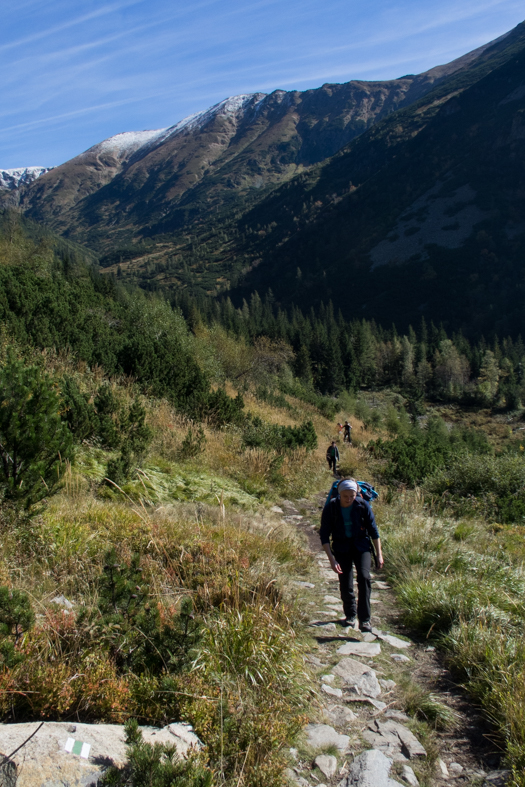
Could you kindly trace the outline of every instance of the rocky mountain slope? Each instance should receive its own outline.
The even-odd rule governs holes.
[[[50,168],[40,167],[23,167],[12,169],[0,169],[0,191],[13,191],[30,184],[42,175],[50,171]]]
[[[325,85],[315,90],[286,92],[278,90],[269,95],[259,93],[234,97],[166,129],[119,134],[96,145],[84,153],[44,174],[32,185],[21,187],[15,195],[24,211],[31,217],[104,254],[129,245],[142,236],[176,231],[207,216],[211,211],[256,201],[277,184],[331,156],[372,125],[401,107],[409,105],[455,73],[461,72],[484,57],[488,44],[456,60],[423,73],[383,82],[354,81],[344,84]]]

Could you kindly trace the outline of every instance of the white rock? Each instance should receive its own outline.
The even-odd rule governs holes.
[[[325,595],[323,600],[325,604],[336,604],[341,605],[341,599],[336,597],[337,596],[329,595]]]
[[[343,655],[352,655],[368,657],[373,657],[379,655],[381,652],[381,647],[379,643],[375,642],[364,642],[356,641],[346,643],[337,649],[337,653]]]
[[[446,779],[449,778],[449,772],[446,764],[441,758],[437,760],[437,764],[440,771],[442,777]]]
[[[315,588],[315,584],[310,582],[297,580],[293,583],[296,585],[305,588],[311,589]]]
[[[39,723],[0,724],[0,751],[8,754],[24,743],[37,728],[37,733],[12,758],[18,769],[17,787],[34,787],[38,785],[69,785],[75,787],[95,783],[109,762],[121,767],[126,761],[125,733],[123,725],[45,722],[39,730]],[[149,743],[169,743],[175,746],[180,756],[185,756],[191,748],[201,748],[202,745],[189,724],[171,724],[164,728],[142,727],[143,739]],[[66,751],[65,746],[69,737],[90,745],[89,756],[84,758]]]
[[[51,599],[50,603],[55,604],[69,610],[73,608],[74,604],[65,597],[64,595],[59,595]]]
[[[456,776],[462,773],[464,769],[462,765],[459,763],[455,762],[451,762],[448,766],[449,773],[450,773],[455,776]]]
[[[401,777],[412,787],[419,787],[419,782],[412,768],[408,765],[404,764],[402,767]]]
[[[375,698],[381,694],[381,689],[374,670],[367,666],[351,658],[343,658],[332,671],[344,680],[345,685],[355,688],[358,693],[366,696]]]
[[[382,688],[388,691],[389,691],[396,687],[397,684],[392,680],[389,680],[379,679],[379,683]]]
[[[366,642],[373,642],[377,639],[376,635],[370,632],[366,632],[363,636],[363,641]]]
[[[376,580],[372,582],[372,587],[373,587],[380,590],[387,590],[391,589],[391,586],[387,584],[387,583],[383,581]]]
[[[411,659],[403,654],[390,654],[391,659],[399,663],[403,663],[412,661],[411,660]]]
[[[337,770],[337,760],[336,756],[323,754],[315,757],[315,764],[327,779],[331,779],[335,774]]]
[[[335,729],[329,725],[317,724],[309,724],[305,729],[308,744],[315,749],[321,749],[331,746],[335,746],[342,754],[347,750],[349,743],[349,736],[337,733]]]
[[[372,749],[362,753],[355,758],[345,778],[339,783],[338,787],[391,787],[399,783],[389,778],[390,769],[392,764],[392,760],[379,751]]]
[[[275,513],[282,514],[284,513],[283,509],[276,505],[270,508],[270,512],[271,511]]]
[[[328,675],[323,675],[321,679],[323,681],[326,683],[332,683],[335,679],[335,675],[331,674],[326,674]]]
[[[318,621],[314,621],[309,624],[310,626],[321,630],[324,632],[336,632],[336,627],[335,623],[331,622]]]
[[[386,634],[376,630],[376,634],[378,638],[399,649],[403,649],[411,647],[413,643],[401,639],[392,635]]]
[[[347,725],[358,718],[356,714],[352,712],[349,708],[339,705],[332,705],[324,709],[324,713],[327,719],[333,724],[343,727]]]
[[[321,688],[321,689],[324,693],[335,697],[342,698],[343,694],[342,690],[338,688],[334,688],[328,685],[322,683]]]
[[[408,715],[400,711],[394,710],[388,710],[384,715],[385,718],[390,718],[402,722],[407,722],[410,720]]]

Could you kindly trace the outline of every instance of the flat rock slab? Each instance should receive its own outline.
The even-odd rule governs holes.
[[[378,697],[381,693],[381,689],[375,671],[368,666],[363,664],[356,660],[349,658],[343,658],[336,666],[332,672],[342,678],[346,686],[352,687],[360,694],[369,697]]]
[[[323,601],[326,604],[336,604],[340,606],[342,605],[341,599],[336,597],[337,596],[329,595],[325,595]]]
[[[338,648],[337,653],[341,655],[352,655],[368,657],[373,657],[379,655],[381,652],[380,644],[376,642],[366,642],[356,641],[354,642],[348,642]]]
[[[393,635],[386,634],[376,630],[376,634],[379,639],[398,649],[403,649],[411,647],[413,643],[409,641],[403,640]]]
[[[402,767],[401,776],[411,787],[419,787],[419,782],[412,768],[408,765],[404,764]]]
[[[270,511],[274,512],[272,513],[282,514],[284,513],[283,509],[280,507],[276,505],[270,508]]]
[[[398,663],[407,663],[411,661],[411,659],[405,655],[403,654],[399,654],[395,653],[397,654],[391,654],[390,658]]]
[[[45,722],[35,735],[11,758],[16,768],[16,787],[86,787],[97,782],[103,771],[110,763],[121,767],[126,761],[125,733],[123,725],[101,724],[77,724]],[[179,754],[184,757],[191,747],[200,748],[201,743],[188,724],[171,724],[164,728],[142,727],[143,737],[148,742],[168,743],[175,745]],[[22,723],[18,724],[0,724],[0,751],[7,755],[22,745],[38,727],[40,723]],[[66,751],[65,747],[69,738],[90,745],[89,754],[86,758]]]
[[[512,773],[508,770],[500,770],[491,772],[486,776],[482,787],[505,787],[506,784]]]
[[[338,688],[334,688],[326,684],[322,684],[321,689],[324,693],[328,695],[333,697],[342,698],[343,694],[342,690]]]
[[[331,725],[315,724],[309,724],[305,729],[308,744],[313,748],[317,749],[335,746],[342,754],[346,751],[349,745],[350,736],[339,734]]]
[[[301,587],[306,588],[312,589],[315,588],[315,584],[307,581],[303,581],[297,580],[294,583],[294,584]]]
[[[356,757],[353,762],[346,777],[339,783],[338,787],[395,787],[400,784],[389,776],[392,763],[392,760],[379,751],[373,749],[364,752]]]
[[[336,632],[336,627],[335,623],[331,622],[319,621],[313,621],[308,625],[315,628],[320,631],[325,632]]]
[[[401,761],[414,758],[427,756],[426,750],[414,735],[408,729],[398,722],[390,719],[383,722],[375,720],[368,725],[368,729],[363,732],[363,737],[375,748],[383,752],[396,761]]]
[[[323,754],[315,757],[315,764],[327,779],[331,779],[335,774],[337,770],[337,760],[336,756]]]
[[[387,590],[391,589],[391,586],[387,583],[383,581],[376,580],[372,582],[372,587],[381,590]]]
[[[334,704],[324,709],[324,713],[328,721],[340,727],[345,727],[358,718],[356,714],[348,708],[344,706]]]

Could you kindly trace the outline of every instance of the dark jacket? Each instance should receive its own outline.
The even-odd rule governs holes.
[[[334,446],[330,445],[327,450],[326,454],[326,458],[329,459],[335,457],[336,461],[340,461],[340,457],[339,452],[337,446]]]
[[[372,547],[370,539],[374,540],[380,538],[379,533],[372,510],[369,504],[361,498],[357,497],[351,508],[351,521],[352,539],[346,536],[339,496],[329,502],[323,509],[321,520],[320,536],[322,545],[332,542],[331,547],[334,555],[347,554],[354,545],[359,552],[371,551]]]

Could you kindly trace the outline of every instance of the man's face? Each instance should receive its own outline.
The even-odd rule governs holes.
[[[345,489],[340,492],[340,501],[342,507],[347,507],[351,505],[356,498],[356,492],[353,490]]]

